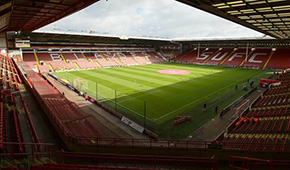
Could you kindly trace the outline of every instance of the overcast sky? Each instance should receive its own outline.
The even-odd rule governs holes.
[[[171,38],[183,38],[206,37],[245,37],[262,36],[262,34],[239,25],[218,17],[178,2],[174,0],[100,0],[100,1],[85,9],[70,16],[49,25],[40,29],[42,31],[57,29],[66,30],[75,30],[79,32],[83,30],[87,32],[91,30],[102,33],[107,33],[111,35],[142,36],[155,36]]]

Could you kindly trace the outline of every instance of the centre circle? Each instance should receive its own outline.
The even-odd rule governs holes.
[[[172,69],[174,70],[171,69],[169,70],[158,70],[158,73],[164,74],[175,75],[181,75],[190,74],[191,72],[190,71],[182,70],[178,70]]]

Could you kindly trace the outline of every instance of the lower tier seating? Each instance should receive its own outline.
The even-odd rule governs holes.
[[[286,143],[289,142],[289,138],[288,134],[268,134],[264,135],[246,134],[229,134],[228,136],[222,137],[218,140],[217,144],[222,144],[224,149],[231,150],[239,150],[255,152],[281,152],[285,151],[286,148],[288,152],[289,150],[290,149],[285,147]]]
[[[289,55],[290,53],[289,49],[270,49],[272,48],[264,49],[250,49],[246,50],[245,48],[225,49],[211,48],[206,49],[202,48],[199,50],[196,48],[187,51],[183,53],[174,58],[173,61],[180,62],[195,63],[206,64],[217,65],[221,65],[235,67],[239,67],[262,68],[268,68],[283,69],[290,68],[290,59]],[[198,57],[198,51],[200,52]]]
[[[106,67],[112,67],[130,65],[138,65],[162,62],[166,61],[164,57],[155,52],[113,52],[100,52],[98,53],[61,53],[63,54],[57,53],[23,53],[23,61],[27,62],[30,68],[37,69],[41,72],[46,72],[58,70],[69,69],[88,69]]]
[[[58,127],[63,135],[69,138],[74,142],[79,144],[90,145],[94,144],[96,139],[99,137],[101,132],[98,129],[98,124],[93,116],[87,113],[82,110],[74,103],[66,99],[64,95],[57,90],[54,86],[52,86],[50,82],[46,80],[39,74],[31,70],[28,65],[24,62],[20,62],[18,63],[26,72],[33,89],[35,92],[37,98],[48,115],[54,122]]]

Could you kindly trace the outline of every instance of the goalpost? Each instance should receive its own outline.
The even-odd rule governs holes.
[[[246,100],[243,100],[241,105],[235,108],[233,108],[234,112],[233,116],[230,118],[230,121],[233,121],[238,117],[242,118],[241,117],[243,112],[249,108],[250,108],[250,100],[248,99],[244,99]]]
[[[81,78],[75,78],[77,79],[73,79],[73,87],[74,87],[79,90],[80,90],[80,91],[88,88],[87,80],[85,80]]]
[[[261,67],[259,65],[255,64],[247,64],[249,65],[244,65],[245,68],[252,69],[260,69]]]

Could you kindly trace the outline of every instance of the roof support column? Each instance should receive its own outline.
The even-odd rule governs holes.
[[[248,59],[249,47],[249,42],[247,42],[246,51],[246,61],[245,59],[246,63]]]
[[[5,49],[5,53],[8,54],[7,41],[6,32],[0,32],[0,47],[1,53],[4,52]]]
[[[197,58],[201,57],[200,56],[200,43],[198,43],[198,51]]]

